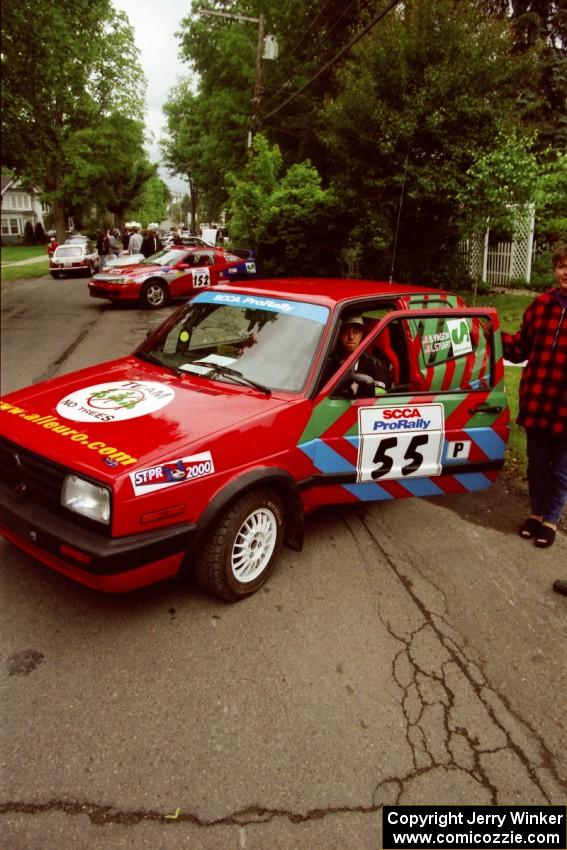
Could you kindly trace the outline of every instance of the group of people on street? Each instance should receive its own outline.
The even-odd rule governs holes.
[[[98,268],[102,271],[108,260],[119,256],[124,250],[131,255],[141,253],[147,258],[162,249],[162,242],[155,228],[149,227],[143,234],[138,226],[127,227],[121,235],[119,229],[96,229],[96,245],[100,263]]]

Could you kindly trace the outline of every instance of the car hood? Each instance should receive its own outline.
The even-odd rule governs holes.
[[[114,277],[119,277],[139,275],[146,275],[158,271],[163,272],[168,271],[171,267],[151,264],[146,264],[142,265],[140,261],[126,265],[116,265],[110,266],[99,273],[95,277],[102,280]]]
[[[258,391],[233,384],[196,378],[188,374],[179,376],[159,366],[145,363],[131,356],[77,372],[23,389],[0,399],[0,433],[9,440],[54,462],[104,481],[112,482],[122,472],[128,472],[211,445],[215,435],[236,432],[246,420],[272,416],[275,410],[286,404],[286,398],[265,395]]]

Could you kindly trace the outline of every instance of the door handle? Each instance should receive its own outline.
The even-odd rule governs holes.
[[[474,414],[497,414],[502,412],[502,406],[492,406],[485,404],[481,404],[477,406],[469,409],[469,413]]]

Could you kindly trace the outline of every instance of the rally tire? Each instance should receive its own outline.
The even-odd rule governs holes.
[[[207,539],[200,549],[195,566],[195,577],[202,590],[226,601],[234,602],[243,599],[257,591],[267,580],[273,571],[282,545],[284,534],[284,510],[281,500],[271,489],[259,489],[244,494],[229,505],[214,527],[209,530]]]
[[[166,284],[159,280],[154,279],[146,281],[142,289],[141,296],[141,300],[144,307],[148,309],[158,309],[165,306],[168,301],[168,292]]]
[[[50,272],[50,273],[53,279],[59,279],[61,275],[61,273],[59,272],[52,272],[54,271]]]

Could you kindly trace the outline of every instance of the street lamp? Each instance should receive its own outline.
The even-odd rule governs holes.
[[[250,147],[257,126],[262,86],[262,59],[273,60],[277,59],[279,50],[276,38],[272,35],[265,36],[265,16],[262,14],[257,18],[239,14],[232,14],[215,10],[201,9],[199,13],[222,17],[234,20],[250,22],[258,25],[258,37],[256,55],[254,94],[252,99],[251,128],[248,132],[248,139],[247,146]]]

